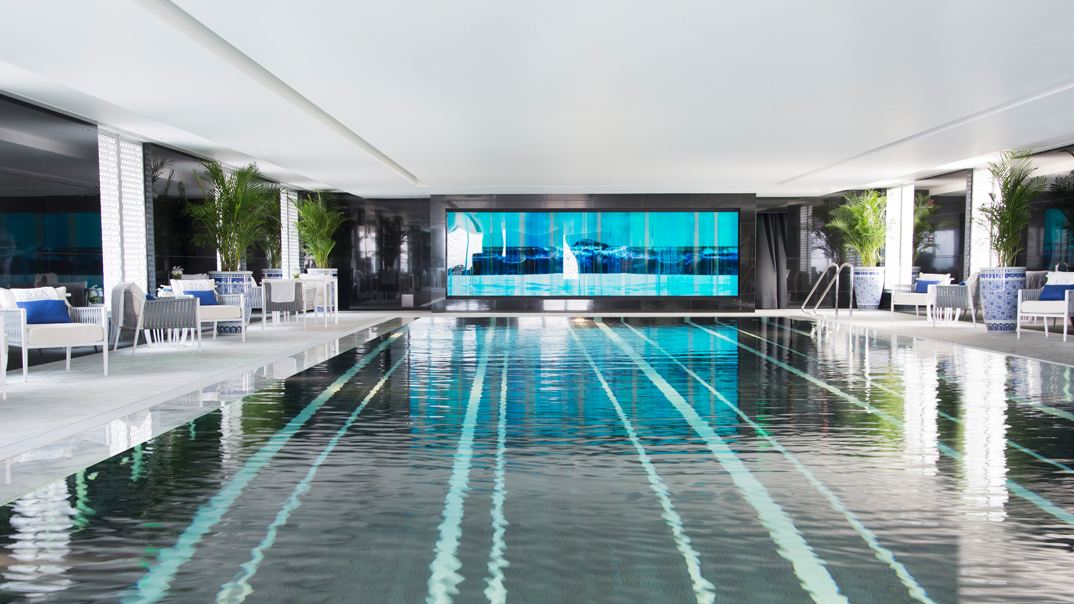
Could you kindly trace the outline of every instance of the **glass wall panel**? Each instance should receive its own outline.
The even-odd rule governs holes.
[[[448,295],[483,297],[547,296],[738,296],[738,212],[474,212],[448,211],[447,220]]]
[[[96,127],[0,96],[0,287],[32,287],[36,284],[66,285],[74,305],[85,305],[87,287],[103,285],[97,132]]]

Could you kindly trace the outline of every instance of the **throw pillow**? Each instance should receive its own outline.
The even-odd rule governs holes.
[[[1059,285],[1074,284],[1074,272],[1053,272],[1048,272],[1047,277],[1046,284],[1051,285]]]
[[[10,290],[16,301],[17,302],[22,302],[38,300],[62,300],[61,295],[56,287],[42,287],[40,288],[18,288]],[[66,290],[63,287],[65,295]]]
[[[215,295],[215,292],[211,290],[197,290],[193,291],[187,291],[186,294],[198,298],[201,306],[207,306],[218,305]]]
[[[928,293],[928,285],[936,285],[940,282],[936,281],[924,281],[919,279],[916,283],[914,293]]]
[[[18,308],[14,294],[8,289],[0,288],[0,308],[7,308],[11,309]]]
[[[71,323],[67,305],[65,301],[57,300],[32,300],[30,301],[21,301],[17,302],[17,306],[26,310],[27,324],[44,324]]]
[[[1074,284],[1054,284],[1052,285],[1044,285],[1040,296],[1038,300],[1045,301],[1061,301],[1065,300],[1065,293],[1067,290],[1074,289]]]

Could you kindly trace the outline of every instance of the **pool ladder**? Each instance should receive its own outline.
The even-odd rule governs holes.
[[[816,283],[803,303],[800,310],[816,319],[818,315],[817,311],[821,303],[834,285],[836,286],[835,309],[835,316],[837,319],[839,315],[838,292],[839,292],[838,285],[842,271],[846,267],[850,272],[850,283],[849,316],[852,320],[853,314],[854,280],[855,268],[849,263],[838,264],[833,262],[828,264],[822,272]],[[821,284],[829,269],[834,267],[836,269],[832,278],[812,309],[806,309],[809,302]]]

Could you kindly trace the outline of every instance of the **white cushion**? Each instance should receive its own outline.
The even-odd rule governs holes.
[[[77,344],[100,343],[104,342],[104,330],[101,325],[89,323],[64,323],[60,324],[39,324],[27,326],[27,338],[29,347],[56,347]]]
[[[178,296],[183,295],[187,292],[194,291],[211,291],[215,290],[215,282],[212,280],[171,280],[172,289],[174,294]]]
[[[1051,285],[1065,285],[1074,284],[1074,272],[1048,272],[1047,277],[1046,284]]]
[[[937,281],[939,285],[948,285],[951,281],[951,274],[940,274],[920,273],[917,279],[919,281]]]
[[[1063,315],[1067,304],[1064,300],[1050,301],[1031,300],[1033,301],[1023,301],[1020,306],[1020,312],[1023,314],[1044,314]]]
[[[200,306],[201,321],[237,320],[242,318],[240,306],[218,305],[210,305],[208,306]]]
[[[912,305],[928,305],[928,293],[900,292],[893,292],[891,298],[893,304]]]

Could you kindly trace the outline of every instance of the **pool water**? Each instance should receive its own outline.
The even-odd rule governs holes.
[[[847,602],[1074,602],[1074,438],[1071,368],[861,330],[834,330],[787,319],[534,318],[421,319],[0,508],[0,602],[550,602],[723,602],[746,603]]]

